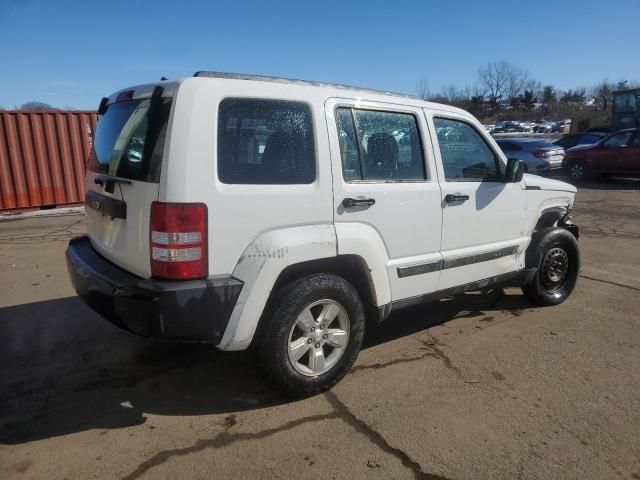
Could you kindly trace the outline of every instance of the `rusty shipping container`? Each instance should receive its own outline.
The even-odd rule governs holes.
[[[87,158],[91,147],[97,121],[97,111],[35,111],[14,110],[0,112],[0,211],[19,209],[30,209],[82,203],[84,199],[84,178]]]

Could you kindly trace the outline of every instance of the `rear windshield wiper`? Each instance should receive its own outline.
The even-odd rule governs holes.
[[[113,193],[114,189],[114,185],[117,183],[124,184],[132,184],[131,180],[110,175],[106,174],[99,174],[94,178],[94,183],[103,187],[104,190],[109,193]]]

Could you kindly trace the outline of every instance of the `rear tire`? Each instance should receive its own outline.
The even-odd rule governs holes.
[[[362,345],[365,327],[365,315],[363,305],[356,289],[346,279],[330,274],[319,274],[303,278],[288,285],[275,294],[273,313],[257,345],[256,354],[257,366],[269,381],[287,394],[298,397],[312,395],[329,389],[344,377],[355,361]]]
[[[546,306],[558,305],[567,299],[575,287],[580,269],[580,255],[576,238],[569,231],[559,227],[553,227],[541,231],[535,234],[526,255],[526,262],[528,267],[537,267],[537,271],[533,278],[521,288],[533,305]]]

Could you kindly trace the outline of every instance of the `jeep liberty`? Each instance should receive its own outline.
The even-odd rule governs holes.
[[[299,80],[199,71],[194,77],[127,88],[101,100],[98,125],[86,176],[86,210],[89,233],[68,243],[67,262],[74,288],[89,306],[118,327],[137,334],[167,340],[209,343],[223,350],[253,349],[260,369],[278,386],[291,394],[306,395],[329,389],[349,371],[361,348],[365,328],[378,324],[397,309],[465,292],[500,286],[520,286],[533,305],[559,305],[573,292],[579,271],[578,228],[568,219],[577,189],[567,183],[524,173],[522,162],[506,159],[497,144],[474,117],[460,109],[385,92]]]

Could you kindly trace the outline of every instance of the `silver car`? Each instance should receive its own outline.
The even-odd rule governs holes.
[[[547,141],[534,138],[510,138],[506,139],[498,139],[497,143],[508,158],[514,158],[525,162],[525,171],[532,173],[543,173],[562,168],[562,162],[565,154],[564,149]]]

